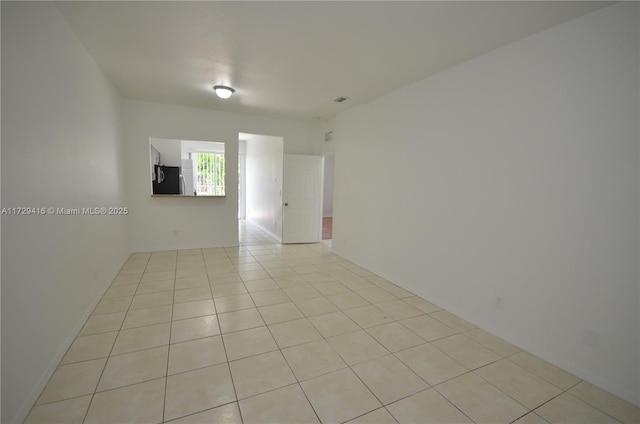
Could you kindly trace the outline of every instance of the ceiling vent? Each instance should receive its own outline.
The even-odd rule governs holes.
[[[334,102],[339,103],[341,103],[347,100],[349,98],[345,97],[338,97],[334,99]]]

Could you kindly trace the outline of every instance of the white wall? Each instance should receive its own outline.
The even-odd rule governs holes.
[[[246,219],[258,226],[277,240],[282,241],[282,200],[283,178],[284,142],[282,137],[252,134],[242,134],[245,141],[246,189]]]
[[[538,355],[630,401],[639,403],[639,208],[638,3],[619,3],[527,38],[337,116],[334,251]],[[588,347],[583,340],[587,331],[598,332],[598,347]],[[505,299],[504,310],[494,307],[497,295]]]
[[[182,150],[181,141],[173,139],[150,138],[149,143],[155,147],[160,153],[160,165],[169,166],[181,166]]]
[[[51,4],[45,3],[2,3],[2,207],[99,207],[126,206],[121,129],[121,102],[114,89]],[[16,216],[2,215],[2,422],[21,422],[75,336],[128,255],[126,217],[108,216]],[[147,174],[148,156],[141,169]]]
[[[124,108],[126,169],[128,177],[128,195],[131,208],[129,231],[132,251],[145,251],[238,245],[237,202],[237,176],[238,142],[238,134],[242,132],[279,135],[284,138],[285,151],[302,154],[314,152],[320,129],[310,123],[260,117],[184,107],[124,100]],[[150,196],[148,171],[150,137],[189,140],[210,140],[225,143],[227,198],[188,198],[182,197],[160,198]]]
[[[323,174],[324,178],[323,187],[323,217],[332,217],[333,215],[334,180],[335,155],[332,154],[324,156],[324,170]]]

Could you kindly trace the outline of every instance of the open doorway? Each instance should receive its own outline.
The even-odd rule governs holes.
[[[239,133],[239,217],[247,220],[279,242],[282,242],[282,206],[284,141],[283,137],[244,133]]]
[[[333,209],[334,187],[334,172],[335,158],[334,154],[327,154],[324,158],[324,172],[323,195],[323,207],[322,230],[322,240],[331,240],[333,231]]]

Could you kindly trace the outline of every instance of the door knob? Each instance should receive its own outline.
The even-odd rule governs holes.
[[[288,203],[284,203],[284,206],[288,206]]]

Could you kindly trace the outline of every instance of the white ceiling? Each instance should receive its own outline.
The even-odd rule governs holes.
[[[56,3],[57,7],[80,40],[125,98],[267,116],[306,120],[331,117],[340,111],[372,99],[527,36],[610,4],[605,2],[549,1],[470,2],[382,1],[331,2],[327,1],[267,2],[200,2],[178,1],[143,2],[79,1]],[[210,89],[215,84],[232,85],[238,92],[228,100],[219,100]],[[332,101],[339,96],[349,97],[342,105]]]

